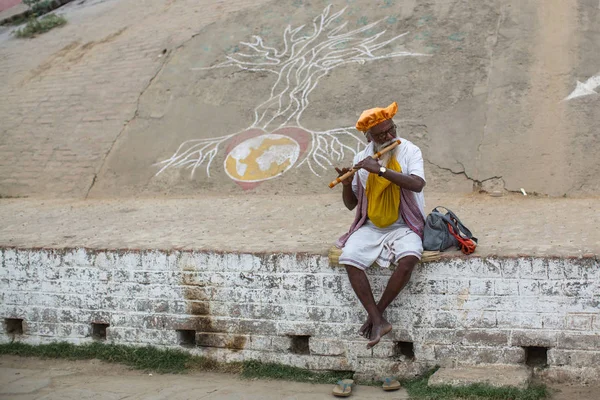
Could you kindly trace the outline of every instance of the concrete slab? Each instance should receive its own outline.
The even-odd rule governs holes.
[[[520,366],[486,365],[479,366],[454,368],[441,368],[430,377],[428,384],[430,386],[446,385],[455,386],[467,386],[473,384],[484,384],[496,387],[515,387],[523,390],[529,386],[531,379],[531,372],[528,368]]]
[[[206,196],[194,198],[167,199],[57,200],[25,199],[0,199],[0,246],[12,246],[24,248],[50,248],[83,247],[95,249],[161,249],[211,250],[241,252],[302,252],[325,255],[337,238],[348,230],[355,214],[343,207],[340,190],[331,191],[325,187],[326,194],[307,196],[278,195],[274,196],[242,195],[236,196]],[[592,257],[600,253],[600,213],[596,213],[598,199],[554,199],[517,195],[496,198],[485,195],[453,195],[426,192],[427,211],[438,205],[443,205],[453,210],[480,240],[475,256],[513,256],[521,254],[532,256]]]

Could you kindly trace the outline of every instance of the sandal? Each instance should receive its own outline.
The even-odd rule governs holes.
[[[337,384],[333,389],[332,394],[337,397],[347,397],[351,395],[352,387],[354,383],[355,382],[351,379],[345,379],[337,382]]]
[[[383,385],[382,387],[384,391],[392,391],[397,390],[401,388],[401,384],[395,379],[387,377],[385,378],[384,379]]]

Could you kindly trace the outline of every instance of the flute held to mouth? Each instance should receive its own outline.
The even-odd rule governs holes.
[[[351,170],[341,176],[340,176],[330,183],[329,186],[331,188],[335,187],[338,184],[354,175],[359,169],[351,169]],[[393,143],[386,147],[381,150],[372,157],[377,160],[384,154],[392,150],[398,146],[402,142],[398,139],[393,142]]]

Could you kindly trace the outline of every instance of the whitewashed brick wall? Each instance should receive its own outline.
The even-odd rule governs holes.
[[[23,319],[24,335],[9,335],[2,323],[0,340],[39,343],[59,340],[80,343],[92,341],[91,323],[108,323],[107,341],[121,344],[178,347],[223,361],[254,359],[279,362],[312,369],[351,370],[363,375],[396,374],[410,376],[436,364],[525,363],[525,346],[547,347],[549,368],[540,372],[555,379],[598,379],[600,360],[600,265],[594,257],[574,259],[532,258],[450,258],[418,266],[408,286],[388,310],[387,317],[394,326],[393,332],[373,350],[366,350],[366,341],[356,333],[365,315],[353,292],[343,269],[329,266],[327,256],[299,254],[241,254],[206,252],[117,251],[20,249],[0,248],[0,318]],[[381,293],[391,272],[374,267],[368,274],[377,296]],[[196,346],[180,346],[177,331],[182,329],[195,331]],[[399,352],[397,342],[413,342],[415,356],[412,360]],[[309,349],[298,349],[294,342],[308,340],[292,336],[308,336]]]

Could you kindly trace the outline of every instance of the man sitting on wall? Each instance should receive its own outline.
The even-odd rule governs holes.
[[[354,168],[360,169],[354,176],[343,181],[343,202],[349,210],[357,208],[355,220],[348,233],[341,237],[336,244],[342,251],[339,261],[346,269],[352,287],[368,314],[367,320],[358,332],[369,340],[367,348],[375,346],[381,338],[392,330],[392,325],[382,316],[385,310],[407,283],[415,266],[419,261],[423,252],[422,239],[425,218],[423,188],[425,184],[423,160],[420,148],[403,138],[400,145],[377,160],[371,156],[397,140],[396,126],[392,120],[398,108],[395,102],[386,108],[376,108],[364,111],[355,127],[366,134],[369,145],[354,158]],[[365,270],[375,262],[384,268],[396,265],[380,300],[376,304]],[[336,169],[340,176],[350,169]]]

